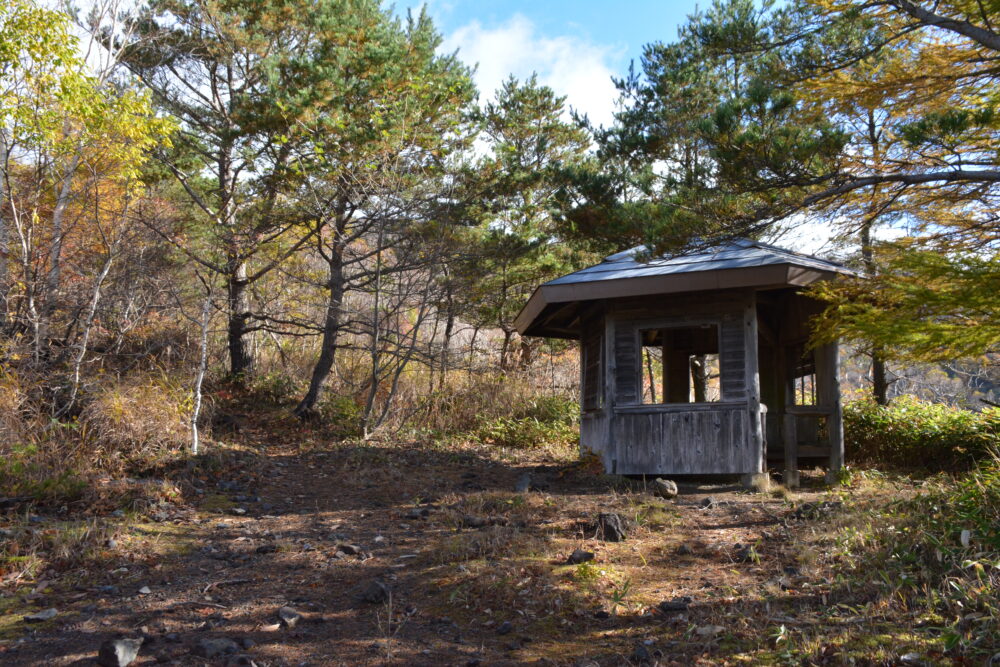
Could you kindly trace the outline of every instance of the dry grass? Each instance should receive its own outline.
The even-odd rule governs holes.
[[[190,433],[186,422],[190,409],[190,393],[187,387],[167,376],[123,381],[107,385],[94,392],[82,410],[79,421],[87,427],[93,448],[91,455],[100,468],[113,469],[136,464],[153,465],[164,456],[183,448],[189,443]]]

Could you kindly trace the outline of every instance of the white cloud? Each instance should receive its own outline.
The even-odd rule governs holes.
[[[482,99],[490,99],[510,73],[523,80],[536,71],[540,82],[567,98],[567,104],[580,112],[587,114],[597,124],[610,124],[617,92],[610,78],[616,73],[609,63],[621,57],[621,52],[607,45],[594,44],[584,38],[566,35],[551,37],[540,34],[532,21],[520,14],[516,14],[505,22],[489,29],[478,21],[473,21],[449,34],[441,48],[446,52],[459,51],[459,57],[469,65],[479,65],[475,77]]]

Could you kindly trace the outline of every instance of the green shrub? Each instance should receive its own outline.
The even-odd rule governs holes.
[[[992,409],[976,412],[939,404],[925,402],[909,396],[901,396],[888,407],[880,406],[869,400],[859,400],[847,403],[844,409],[845,449],[849,460],[871,464],[924,470],[953,470],[967,468],[1000,448],[1000,410]]]
[[[327,392],[321,396],[318,412],[322,419],[337,437],[350,438],[361,435],[362,429],[362,407],[352,396]]]
[[[482,414],[474,431],[477,439],[487,444],[516,449],[528,449],[547,446],[564,447],[573,445],[578,439],[577,421],[579,414],[579,407],[575,399],[569,396],[552,394],[528,396],[519,401],[514,401],[507,414],[490,416]]]
[[[483,443],[515,449],[529,449],[537,447],[551,446],[562,447],[571,445],[576,439],[578,434],[576,427],[563,421],[544,421],[531,417],[496,417],[483,422],[475,432],[476,437]]]
[[[250,398],[271,405],[281,405],[289,401],[298,391],[298,384],[292,377],[284,373],[272,371],[255,377],[250,388]]]

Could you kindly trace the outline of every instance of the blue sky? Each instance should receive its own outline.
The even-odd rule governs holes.
[[[541,81],[567,97],[568,104],[605,124],[610,120],[615,94],[610,78],[626,73],[630,60],[638,60],[644,44],[653,41],[672,41],[677,33],[677,28],[697,6],[706,6],[708,2],[691,0],[640,0],[622,4],[596,0],[478,0],[427,0],[428,10],[445,38],[444,49],[457,50],[464,60],[479,67],[476,78],[483,96],[488,98],[509,73],[524,78],[536,70]],[[397,10],[405,9],[404,3],[398,3]]]

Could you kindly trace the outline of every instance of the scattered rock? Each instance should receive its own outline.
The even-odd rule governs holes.
[[[279,550],[277,544],[265,544],[258,546],[255,550],[257,554],[270,554],[275,553]]]
[[[635,648],[630,657],[630,661],[634,664],[648,664],[652,662],[652,656],[646,646],[642,644],[638,644]]]
[[[48,609],[24,616],[23,620],[30,623],[47,621],[55,618],[58,614],[58,610],[54,608],[50,608]]]
[[[530,472],[524,472],[518,479],[515,485],[515,492],[520,493],[525,493],[529,491],[531,487],[531,482],[532,480]]]
[[[653,495],[663,498],[670,499],[675,498],[678,494],[678,488],[675,482],[671,480],[667,480],[660,478],[656,478],[652,483],[652,491]]]
[[[908,665],[921,666],[926,664],[922,658],[918,653],[910,652],[900,656],[899,661],[901,665]]]
[[[597,536],[604,541],[619,542],[625,540],[627,535],[627,528],[625,520],[618,514],[614,513],[601,513],[598,518]]]
[[[665,601],[659,603],[658,608],[661,612],[668,613],[682,612],[687,610],[692,601],[692,597],[684,596]]]
[[[599,610],[594,612],[593,617],[599,620],[605,620],[610,619],[611,615],[608,611],[604,610]]]
[[[363,553],[363,548],[357,545],[349,544],[344,543],[337,545],[336,550],[344,553],[350,555],[359,555]]]
[[[147,595],[151,594],[151,589],[147,586],[143,586],[139,589],[138,590],[138,594],[143,595]]]
[[[256,642],[252,639],[248,637],[244,637],[239,640],[240,646],[245,650],[250,650],[256,646]]]
[[[464,515],[461,519],[461,526],[469,528],[481,528],[489,525],[489,521],[485,518],[471,515]]]
[[[594,559],[595,555],[594,553],[581,549],[576,549],[571,553],[566,562],[571,565],[580,564]]]
[[[733,556],[736,561],[741,563],[752,562],[760,562],[760,555],[752,545],[748,545],[736,544]]]
[[[285,606],[278,609],[278,616],[287,628],[292,629],[303,619],[303,615],[291,607]]]
[[[378,580],[373,580],[364,588],[360,595],[361,599],[365,602],[373,604],[381,604],[386,602],[390,596],[390,591],[387,585]]]
[[[117,518],[121,518],[125,516],[125,512],[124,511],[120,509],[116,509],[110,513],[111,516]]]
[[[431,512],[431,508],[425,507],[418,508],[411,508],[404,517],[409,520],[414,520],[425,519],[429,516]]]
[[[701,501],[700,506],[704,508],[713,508],[716,504],[713,498],[709,497],[706,497]]]
[[[105,541],[105,547],[109,549],[116,549],[118,545],[117,541],[115,539],[111,538]]]
[[[513,628],[512,624],[508,621],[504,621],[497,629],[497,634],[502,635],[506,635],[512,632]]]
[[[723,632],[726,629],[722,626],[714,625],[699,626],[695,631],[697,635],[704,637],[711,637]]]
[[[803,503],[796,508],[792,515],[797,519],[816,519],[829,514],[842,507],[842,502],[838,501],[825,501],[816,503],[810,502]]]
[[[247,510],[242,507],[235,507],[230,509],[230,513],[237,516],[242,516],[246,514]]]
[[[685,543],[680,545],[675,552],[679,555],[692,555],[693,551],[690,546]]]
[[[238,653],[240,646],[234,640],[227,638],[203,638],[197,642],[194,651],[195,654],[206,659],[213,659],[223,655]]]
[[[137,657],[143,642],[143,638],[122,638],[103,642],[99,649],[97,663],[103,667],[125,667],[133,662]]]

